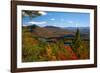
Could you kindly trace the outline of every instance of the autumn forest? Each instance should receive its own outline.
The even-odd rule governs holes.
[[[89,26],[83,26],[87,23],[84,23],[84,25],[81,25],[81,20],[78,19],[78,15],[81,16],[84,16],[85,19],[85,14],[87,19],[87,14],[69,13],[54,12],[38,11],[33,11],[23,10],[22,13],[22,18],[23,22],[22,29],[22,62],[32,62],[49,61],[55,61],[72,60],[78,60],[89,59],[90,57],[90,38],[90,33]],[[74,22],[79,20],[80,21],[80,24],[75,25]],[[68,19],[72,19],[72,21],[68,22],[67,21]],[[77,17],[75,17],[73,16],[77,14]],[[71,16],[70,18],[70,14],[74,14]],[[77,19],[76,21],[74,18],[77,18]],[[61,23],[60,20],[60,16],[61,18]],[[82,24],[85,21],[83,20]]]

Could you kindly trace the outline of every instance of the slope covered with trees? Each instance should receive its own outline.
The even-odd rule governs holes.
[[[73,41],[71,38],[72,43],[71,45],[67,45],[63,43],[65,42],[63,38],[58,40],[55,42],[50,42],[46,41],[47,39],[44,40],[44,38],[39,39],[41,38],[36,34],[39,34],[34,32],[36,30],[33,30],[33,33],[31,30],[30,32],[30,28],[25,28],[27,27],[23,28],[22,35],[23,40],[22,43],[22,61],[24,62],[28,62],[43,61],[51,61],[66,60],[73,60],[84,59],[88,59],[89,57],[89,46],[88,46],[89,44],[88,43],[90,42],[82,40],[80,36],[80,32],[78,28],[76,32],[76,33],[73,39]],[[39,27],[35,26],[34,29],[37,28]],[[66,40],[66,43],[68,40],[70,39]]]

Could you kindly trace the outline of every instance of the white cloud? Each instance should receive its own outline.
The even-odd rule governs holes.
[[[31,21],[25,24],[23,24],[23,26],[27,26],[35,24],[36,25],[40,25],[48,23],[44,21],[41,22]]]
[[[52,18],[50,20],[54,21],[56,19]]]
[[[40,13],[42,15],[46,15],[47,13],[43,11],[39,11],[38,13]]]
[[[32,24],[45,24],[48,23],[44,21],[40,22],[39,22],[32,21],[27,23]]]

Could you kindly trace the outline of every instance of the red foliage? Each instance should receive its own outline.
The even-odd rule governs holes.
[[[74,60],[78,59],[76,55],[73,51],[71,47],[69,46],[64,46],[64,47],[70,54],[71,58],[69,59]]]

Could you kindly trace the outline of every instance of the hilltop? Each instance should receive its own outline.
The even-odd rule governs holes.
[[[32,25],[28,26],[24,26],[23,29],[24,30],[28,30],[29,32],[33,32],[31,33],[41,37],[47,38],[54,37],[58,37],[63,36],[69,34],[75,34],[73,32],[69,31],[68,31],[65,29],[59,27],[51,26],[40,27],[36,25]]]

